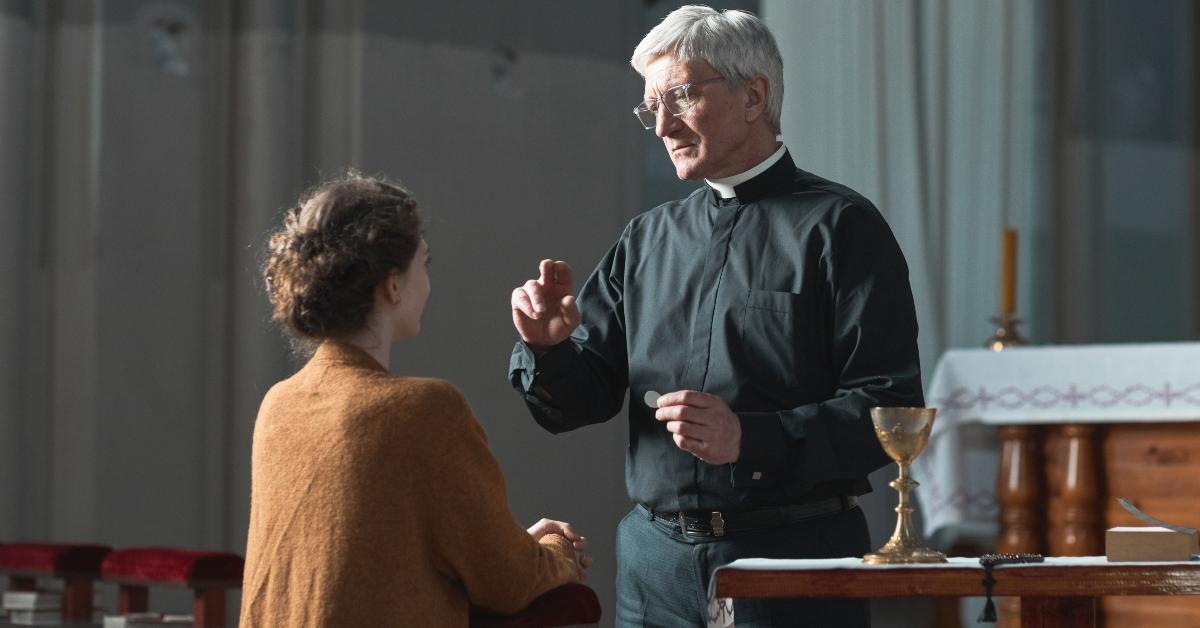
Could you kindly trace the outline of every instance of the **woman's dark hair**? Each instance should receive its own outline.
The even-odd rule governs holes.
[[[350,171],[343,176],[310,189],[285,214],[282,227],[269,236],[267,258],[263,266],[267,293],[273,308],[272,318],[287,334],[304,343],[342,336],[363,328],[375,302],[375,287],[393,271],[405,272],[416,253],[422,234],[423,225],[414,200],[408,190],[396,184]]]

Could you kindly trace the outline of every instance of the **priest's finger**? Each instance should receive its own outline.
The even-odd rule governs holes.
[[[537,282],[542,285],[546,285],[553,282],[554,272],[554,261],[550,259],[542,259],[539,264],[539,276]]]
[[[565,325],[574,330],[581,322],[581,314],[576,303],[575,297],[570,294],[562,298],[561,303],[562,318]]]
[[[659,398],[658,405],[659,408],[678,405],[702,408],[712,407],[714,400],[713,396],[699,391],[691,390],[679,390],[664,394]]]
[[[665,407],[660,405],[655,414],[655,418],[660,421],[679,421],[697,424],[707,424],[712,422],[708,420],[707,413],[702,409],[684,405],[670,405]]]
[[[522,315],[529,318],[534,318],[534,309],[528,294],[525,289],[520,287],[513,290],[511,301],[511,306],[514,312],[520,313]]]
[[[655,419],[662,422],[675,421],[680,421],[684,420],[683,416],[684,412],[684,407],[680,406],[660,406],[655,412]]]
[[[712,432],[701,425],[679,421],[672,420],[665,423],[666,429],[670,432],[688,439],[705,441],[710,440],[713,436]]]
[[[570,292],[572,284],[572,270],[570,266],[567,262],[559,260],[560,261],[553,261],[550,266],[550,271],[551,283],[561,287]]]
[[[546,306],[544,292],[544,287],[535,280],[528,280],[522,287],[525,292],[529,297],[532,308],[531,318],[539,319],[546,310]]]
[[[704,442],[702,441],[686,437],[679,434],[674,434],[673,439],[679,449],[686,451],[695,455],[698,455],[704,449]]]

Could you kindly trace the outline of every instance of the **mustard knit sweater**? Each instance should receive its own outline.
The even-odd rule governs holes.
[[[392,376],[365,352],[345,344],[325,342],[301,371],[272,387],[262,403],[253,436],[251,508],[240,622],[241,628],[420,626],[467,626],[470,603],[504,614],[518,611],[543,592],[579,578],[570,542],[552,534],[537,542],[516,522],[508,507],[503,477],[482,429],[460,392],[444,380]]]

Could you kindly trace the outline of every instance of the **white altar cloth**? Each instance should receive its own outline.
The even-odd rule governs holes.
[[[988,349],[951,349],[939,359],[926,395],[926,405],[939,409],[927,447],[913,465],[913,477],[921,484],[915,491],[921,511],[924,535],[944,542],[963,536],[989,542],[998,534],[996,487],[999,457],[995,426],[1009,424],[1200,421],[1200,343],[1158,343],[1027,347],[995,352]]]
[[[865,564],[861,558],[850,557],[834,559],[776,559],[754,558],[738,559],[718,569],[743,570],[758,571],[762,570],[771,571],[779,570],[786,571],[835,569],[839,570],[848,569],[852,570],[969,568],[983,570],[979,557],[948,557],[946,563],[894,564]],[[993,567],[998,570],[1014,567],[1028,568],[1033,567],[1098,566],[1110,564],[1105,556],[1048,556],[1040,563],[1003,564]],[[1123,566],[1155,565],[1194,565],[1197,561],[1126,561],[1118,563]]]

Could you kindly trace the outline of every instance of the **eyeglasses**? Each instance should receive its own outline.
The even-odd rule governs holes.
[[[681,85],[670,88],[663,92],[661,97],[648,99],[637,105],[632,112],[645,129],[650,130],[655,128],[660,104],[664,105],[669,113],[674,116],[681,116],[691,109],[694,103],[689,94],[690,89],[696,86],[724,79],[724,77],[719,76]]]

